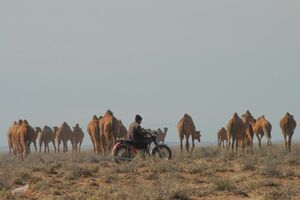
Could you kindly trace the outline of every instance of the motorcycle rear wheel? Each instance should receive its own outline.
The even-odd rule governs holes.
[[[123,144],[119,146],[115,151],[113,157],[115,162],[118,163],[124,163],[132,160],[132,155],[130,151],[130,148],[126,145]]]

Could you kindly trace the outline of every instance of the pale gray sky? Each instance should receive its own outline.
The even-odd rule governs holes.
[[[65,121],[72,125],[78,122],[85,131],[86,126],[93,114],[101,115],[109,108],[128,126],[137,112],[144,117],[142,125],[147,128],[169,127],[167,141],[178,141],[176,124],[185,112],[189,113],[194,119],[197,128],[201,130],[203,142],[216,141],[216,130],[225,125],[234,112],[244,113],[248,108],[256,118],[264,113],[273,125],[273,140],[282,139],[278,123],[287,110],[300,120],[300,81],[299,77],[300,67],[300,1],[259,0],[243,1],[238,0],[198,1],[142,1],[138,0],[116,1],[29,1],[0,1],[0,88],[1,94],[0,113],[0,146],[6,145],[6,131],[15,119],[26,118],[33,126],[58,125]],[[297,128],[295,138],[300,139],[300,134]],[[84,143],[91,144],[87,134]]]

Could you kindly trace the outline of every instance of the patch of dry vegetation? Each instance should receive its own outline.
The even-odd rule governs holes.
[[[173,149],[174,159],[166,161],[149,158],[136,157],[133,161],[122,164],[113,163],[109,157],[105,158],[96,155],[90,152],[84,152],[78,155],[68,154],[44,154],[34,153],[21,162],[8,155],[0,155],[0,200],[19,198],[11,195],[11,190],[26,184],[30,184],[30,190],[20,197],[22,199],[120,199],[145,199],[149,200],[160,199],[227,199],[246,198],[253,199],[257,198],[274,199],[298,199],[300,195],[297,189],[300,185],[300,167],[299,160],[300,146],[294,145],[295,149],[292,153],[288,153],[280,146],[273,145],[271,149],[264,146],[262,150],[255,148],[254,152],[248,151],[244,156],[240,154],[237,158],[232,152],[225,149],[219,150],[215,147],[208,147],[196,148],[193,154],[187,154],[181,155],[178,148]]]

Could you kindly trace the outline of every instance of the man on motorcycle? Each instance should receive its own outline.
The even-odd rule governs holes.
[[[129,126],[127,138],[131,140],[134,144],[134,146],[138,149],[143,149],[147,148],[147,143],[145,137],[145,133],[141,127],[140,125],[142,121],[142,117],[140,115],[136,115],[135,118],[135,122],[131,123],[131,125]]]

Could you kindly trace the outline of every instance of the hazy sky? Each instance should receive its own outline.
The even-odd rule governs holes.
[[[282,139],[278,122],[287,110],[300,120],[300,25],[300,1],[259,0],[243,1],[238,0],[176,1],[143,1],[139,0],[133,1],[28,1],[0,1],[0,137],[0,146],[7,145],[6,132],[13,121],[20,118],[27,119],[32,126],[59,125],[64,121],[73,126],[77,121],[84,130],[93,114],[102,115],[108,108],[128,126],[137,112],[144,117],[142,125],[146,128],[169,127],[167,141],[178,141],[176,125],[184,113],[189,113],[193,118],[197,128],[202,131],[202,142],[216,141],[216,131],[226,124],[234,112],[244,113],[248,108],[256,118],[263,114],[269,119],[273,126],[273,140]],[[294,137],[300,140],[300,129],[296,129]],[[91,144],[87,134],[83,143]]]

